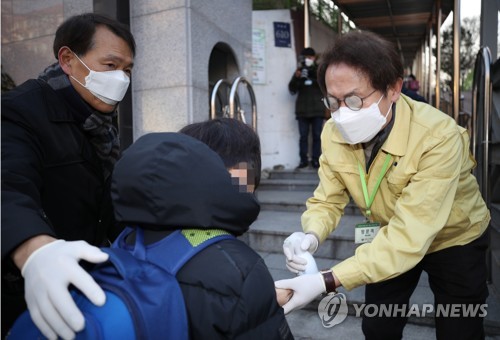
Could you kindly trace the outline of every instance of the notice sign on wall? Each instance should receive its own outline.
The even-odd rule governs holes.
[[[291,47],[291,42],[290,23],[282,22],[273,22],[274,26],[274,30],[275,44],[276,47]]]
[[[265,46],[266,42],[265,35],[265,30],[263,29],[254,28],[252,31],[252,84],[266,84],[266,63]]]

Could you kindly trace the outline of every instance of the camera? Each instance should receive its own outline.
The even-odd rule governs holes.
[[[300,54],[297,66],[297,69],[299,69],[301,73],[301,78],[308,78],[308,74],[309,72],[305,62],[305,56],[301,55]]]

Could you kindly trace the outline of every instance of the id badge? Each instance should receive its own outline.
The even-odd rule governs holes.
[[[365,223],[356,224],[355,229],[355,244],[359,244],[371,242],[374,238],[378,232],[380,228],[380,223],[378,222],[363,222]]]

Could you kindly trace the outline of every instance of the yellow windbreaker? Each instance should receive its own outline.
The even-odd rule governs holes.
[[[456,124],[453,119],[429,105],[414,101],[402,94],[396,105],[395,123],[387,139],[372,162],[367,174],[367,185],[370,195],[381,172],[387,153],[392,157],[371,207],[373,220],[381,223],[381,229],[371,243],[362,244],[356,249],[355,254],[332,268],[333,272],[345,288],[349,290],[364,284],[378,282],[398,276],[416,266],[426,254],[453,246],[467,244],[481,236],[487,227],[490,219],[489,212],[481,196],[476,179],[470,172],[476,164],[469,151],[469,138],[466,130]],[[353,145],[346,144],[333,122],[329,120],[325,125],[322,135],[322,155],[320,159],[321,166],[319,171],[320,183],[307,203],[307,209],[302,216],[302,224],[304,232],[312,232],[319,236],[321,243],[335,229],[351,196],[353,200],[364,214],[366,206],[361,185],[358,162],[365,168],[365,155],[361,144]]]

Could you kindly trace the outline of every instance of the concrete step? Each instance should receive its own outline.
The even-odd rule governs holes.
[[[356,309],[365,302],[364,297],[365,289],[363,285],[348,292],[340,286],[339,293],[345,294],[348,307],[348,317],[340,324],[335,326],[331,329],[324,327],[318,314],[318,306],[322,297],[316,299],[301,310],[290,313],[287,317],[294,336],[300,339],[330,339],[334,334],[336,338],[344,338],[337,333],[337,329],[343,334],[349,334],[356,339],[363,338],[361,328],[361,318],[356,315]],[[426,313],[426,316],[410,316],[404,334],[404,339],[428,339],[435,338],[434,319],[434,313]],[[488,313],[484,321],[484,325],[487,339],[500,339],[500,296],[493,286],[489,285],[490,294],[487,300],[488,308]],[[285,268],[285,258],[283,254],[263,252],[259,252],[269,269],[274,280],[288,279],[295,276]],[[410,305],[414,304],[419,306],[420,312],[424,304],[433,305],[433,295],[428,283],[428,276],[424,271],[410,300]],[[330,268],[340,261],[323,257],[315,256],[318,268],[323,269]]]
[[[259,191],[268,190],[297,191],[305,191],[310,192],[311,196],[318,184],[318,181],[315,179],[264,179],[260,181]]]
[[[261,205],[261,210],[281,211],[302,212],[306,210],[305,203],[308,198],[312,196],[312,191],[292,191],[270,190],[262,190],[259,188],[256,193],[258,199]]]
[[[302,180],[300,179],[315,180],[318,184],[319,180],[318,174],[316,169],[306,168],[307,169],[289,170],[291,169],[275,170],[268,170],[266,169],[262,171],[262,178],[277,179],[281,179]]]
[[[260,188],[256,191],[256,195],[261,205],[261,210],[299,212],[304,212],[306,209],[306,201],[313,195],[312,191],[295,191],[273,190],[261,190]],[[354,215],[361,216],[361,213],[358,207],[351,201],[346,207],[344,211],[344,215]]]
[[[256,221],[250,226],[250,230],[246,235],[246,241],[254,250],[271,253],[282,253],[282,246],[285,239],[292,233],[298,231],[302,231],[300,217],[301,219],[301,212],[293,212],[273,211],[263,210]],[[356,215],[344,215],[335,231],[318,247],[317,256],[335,259],[344,259],[354,254],[355,247],[354,242],[354,225],[363,221],[363,217]]]
[[[355,340],[364,338],[361,325],[363,319],[350,315],[341,323],[330,328],[324,327],[317,311],[317,310],[302,309],[292,312],[286,316],[289,326],[293,335],[296,340],[320,340],[343,339],[351,339]],[[413,323],[409,320],[403,331],[403,340],[421,340],[436,339],[435,328],[431,326]],[[500,335],[485,325],[486,340],[500,340]]]
[[[320,340],[343,339],[364,339],[361,326],[362,319],[350,316],[346,318],[343,322],[327,329],[322,323],[317,311],[313,310],[303,309],[292,312],[286,316],[288,323],[295,340]],[[403,340],[409,340],[435,339],[435,329],[431,327],[408,323],[403,331]],[[486,337],[489,340],[493,338]]]

